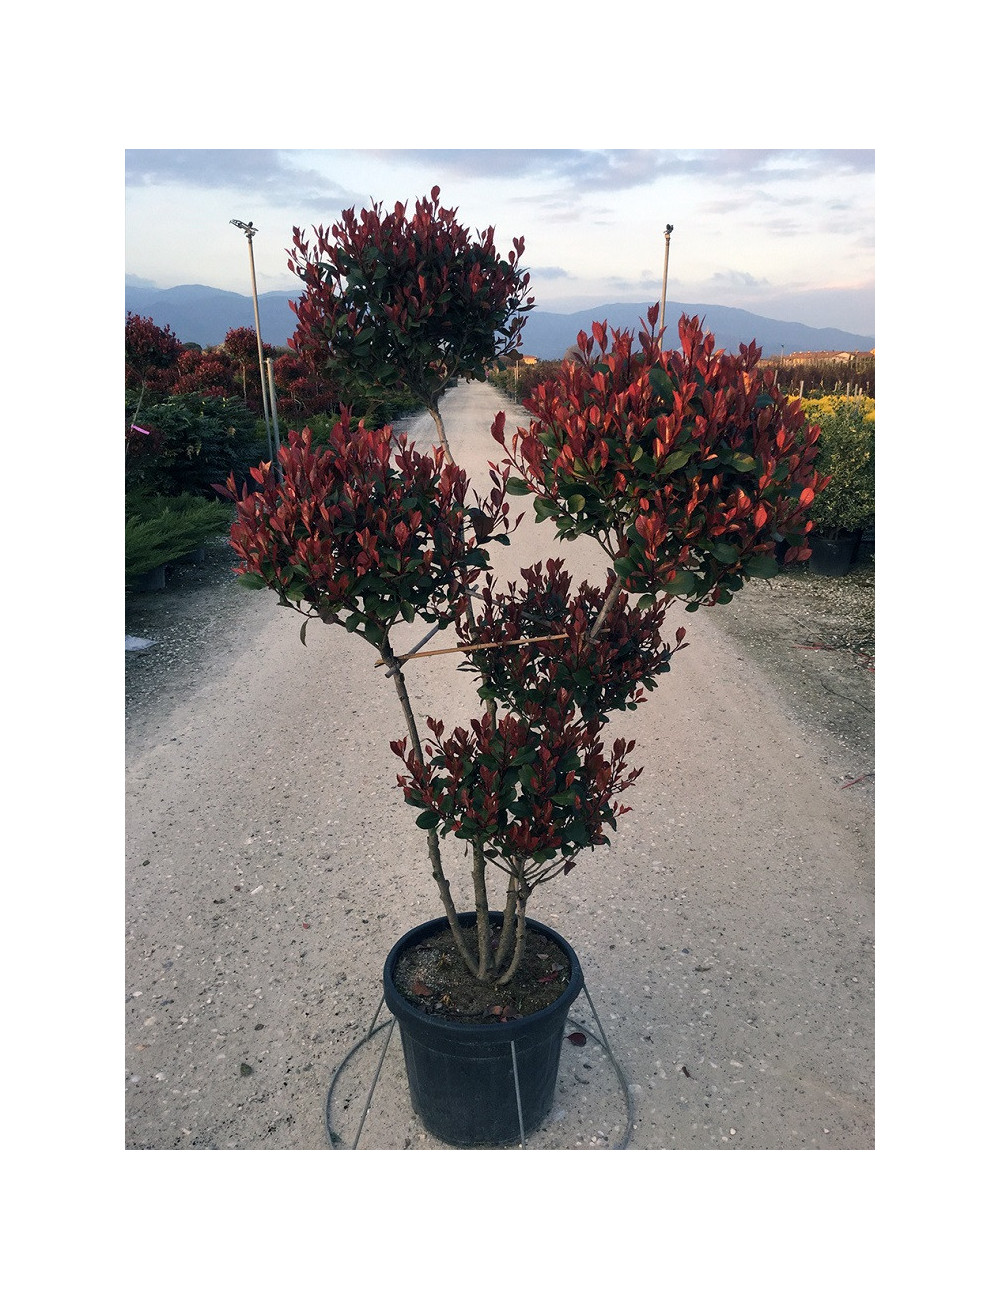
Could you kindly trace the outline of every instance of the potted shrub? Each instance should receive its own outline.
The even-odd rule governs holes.
[[[504,454],[490,468],[491,489],[481,496],[441,446],[424,455],[389,428],[352,430],[348,410],[320,449],[308,430],[292,431],[279,453],[281,476],[268,463],[252,471],[255,489],[223,488],[237,506],[231,538],[244,584],[271,589],[302,616],[301,637],[313,619],[363,637],[377,649],[401,703],[406,735],[389,742],[402,767],[397,780],[427,838],[428,863],[444,912],[401,937],[386,958],[383,980],[387,1005],[399,1021],[413,1104],[430,1131],[453,1145],[500,1145],[538,1127],[552,1102],[566,1013],[583,984],[579,960],[566,940],[527,916],[533,892],[573,869],[582,851],[607,842],[641,769],[631,766],[632,740],[604,737],[612,713],[638,707],[685,643],[683,626],[664,636],[667,611],[679,599],[688,610],[730,599],[747,578],[775,573],[775,534],[789,539],[789,560],[807,558],[808,507],[822,482],[815,468],[817,431],[757,368],[759,350],[743,347],[737,357],[717,353],[697,321],[681,320],[681,352],[662,351],[653,307],[637,342],[629,331],[579,336],[580,360],[568,361],[529,400],[530,427],[508,434],[501,414],[492,431]],[[415,718],[406,683],[399,634],[416,620],[453,631],[465,658],[446,661],[475,673],[482,710],[457,725]],[[561,537],[593,536],[609,557],[606,583],[574,585],[562,561],[545,556],[504,587],[491,572],[490,547],[509,541],[512,496],[533,495],[535,518],[553,520]],[[467,908],[445,869],[451,840],[468,851]]]
[[[186,492],[174,497],[154,496],[140,492],[126,493],[125,544],[125,587],[143,591],[163,589],[165,582],[165,571],[168,564],[182,560],[202,547],[208,538],[226,531],[232,520],[232,510],[222,502],[207,500]]]
[[[840,576],[848,571],[855,558],[862,532],[875,524],[875,434],[874,399],[866,397],[827,396],[802,403],[806,416],[817,423],[820,430],[818,470],[829,479],[827,488],[816,502],[812,514],[815,532],[812,541],[811,571],[827,576]]]

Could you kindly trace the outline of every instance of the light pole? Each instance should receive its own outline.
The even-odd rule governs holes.
[[[260,325],[252,240],[257,231],[251,222],[247,223],[232,218],[230,223],[244,231],[247,239],[249,254],[253,306],[255,322],[262,393],[263,411],[267,430],[268,448],[271,459],[276,461],[277,448],[272,439],[272,423]]]
[[[665,244],[663,278],[660,305],[660,313],[661,347],[665,323],[665,311],[669,253],[670,239],[674,226],[667,223],[664,233]]]

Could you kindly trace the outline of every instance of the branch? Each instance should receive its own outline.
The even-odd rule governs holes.
[[[482,643],[465,643],[457,646],[428,651],[423,651],[398,657],[394,662],[401,664],[412,659],[510,646],[549,641],[568,638],[568,633],[559,633],[546,636],[524,638],[511,641],[506,641]],[[388,661],[384,659],[380,659],[374,666],[379,667],[384,666]],[[604,610],[598,618],[597,627],[603,621]]]

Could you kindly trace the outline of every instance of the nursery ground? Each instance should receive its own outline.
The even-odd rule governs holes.
[[[628,1145],[644,1149],[865,1149],[874,1146],[874,830],[874,569],[870,560],[842,579],[818,578],[801,569],[749,587],[724,609],[677,614],[691,641],[650,701],[613,732],[636,737],[645,770],[610,848],[583,855],[575,872],[538,895],[534,915],[566,936],[582,960],[589,993],[627,1080],[635,1122]],[[126,656],[127,863],[126,1144],[131,1149],[329,1149],[329,1084],[377,1010],[383,956],[404,930],[439,913],[421,839],[398,795],[388,740],[404,733],[397,705],[366,644],[313,624],[303,648],[294,614],[232,582],[230,552],[219,538],[201,567],[174,570],[165,591],[128,598],[125,633],[153,644]],[[591,1036],[584,1049],[567,1044],[553,1119],[529,1145],[565,1148],[622,1145],[628,1121],[621,1084]],[[443,409],[456,457],[480,484],[498,450],[487,432],[497,409],[523,424],[525,414],[485,384],[451,390]],[[436,1146],[411,1115],[395,1048],[389,1053],[360,1146],[424,1150]],[[353,1139],[375,1062],[365,1049],[351,1059],[331,1097],[338,1135]],[[435,659],[408,675],[420,711],[459,720],[454,680]],[[503,560],[511,573],[546,551],[544,531],[526,518]],[[579,577],[599,574],[602,560],[579,543],[561,550]],[[413,435],[427,439],[429,421],[416,420]],[[450,874],[460,881],[463,860],[451,858]]]

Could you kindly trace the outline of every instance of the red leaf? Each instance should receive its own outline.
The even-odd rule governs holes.
[[[416,996],[423,997],[432,995],[432,990],[428,987],[420,979],[414,979],[412,986],[412,991]]]
[[[567,1040],[575,1046],[582,1046],[586,1044],[587,1038],[585,1034],[581,1032],[575,1032],[567,1035]]]

